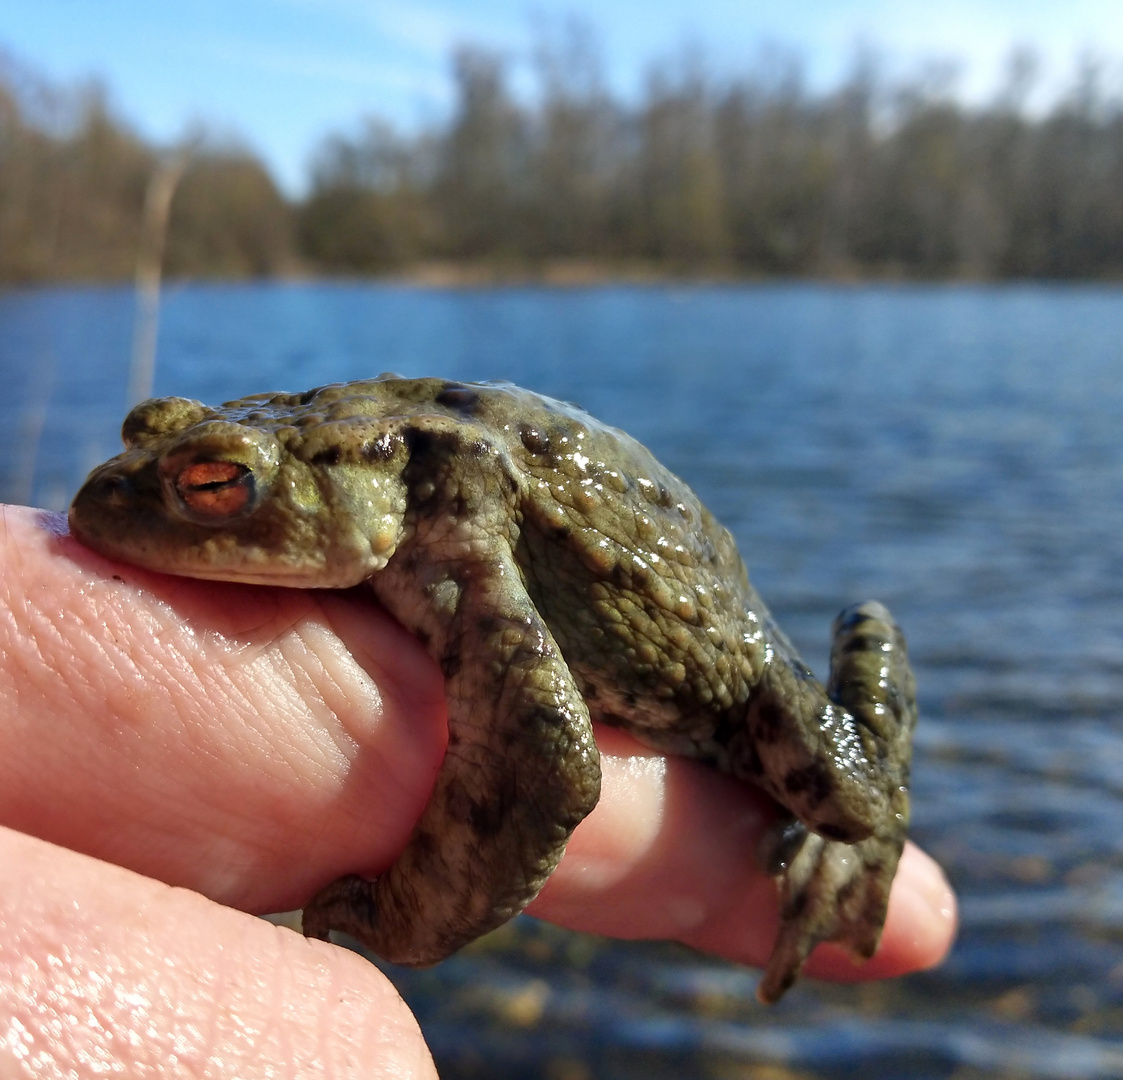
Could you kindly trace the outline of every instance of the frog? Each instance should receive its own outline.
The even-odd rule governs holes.
[[[891,885],[907,833],[912,736],[917,716],[915,685],[902,632],[884,606],[873,600],[847,607],[834,622],[828,678],[817,681],[752,585],[734,540],[689,487],[632,437],[571,405],[507,383],[383,376],[292,393],[257,394],[212,407],[179,396],[148,400],[131,409],[121,429],[125,451],[91,471],[68,511],[72,535],[104,556],[155,571],[210,580],[317,589],[369,585],[381,605],[422,642],[446,680],[447,748],[426,807],[396,861],[374,879],[352,873],[326,885],[304,906],[303,932],[314,939],[342,931],[390,963],[432,965],[523,911],[557,866],[573,830],[598,803],[601,768],[592,721],[622,729],[656,752],[685,756],[763,791],[775,806],[776,824],[755,857],[776,878],[781,926],[757,990],[761,1001],[776,1002],[794,982],[811,950],[822,941],[838,942],[860,960],[878,947]]]

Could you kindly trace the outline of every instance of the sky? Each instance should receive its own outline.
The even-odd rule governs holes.
[[[262,156],[289,195],[304,190],[313,149],[327,132],[353,130],[361,116],[380,115],[408,131],[444,119],[452,105],[449,57],[457,43],[496,47],[511,59],[515,83],[529,85],[529,56],[541,26],[557,27],[574,15],[595,29],[609,86],[623,100],[640,94],[647,65],[690,46],[703,51],[716,71],[733,73],[748,66],[768,46],[794,50],[802,56],[810,85],[826,89],[842,77],[860,45],[877,48],[891,68],[909,71],[929,60],[954,59],[962,64],[959,91],[966,98],[980,100],[993,93],[1012,47],[1029,45],[1041,58],[1040,96],[1056,95],[1071,83],[1078,56],[1091,55],[1103,60],[1108,85],[1123,86],[1123,2],[1119,0],[776,0],[570,0],[562,5],[520,0],[0,0],[0,50],[59,83],[97,76],[107,84],[116,112],[157,143],[171,143],[196,123],[243,140]]]

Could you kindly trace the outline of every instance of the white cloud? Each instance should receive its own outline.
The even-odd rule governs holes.
[[[938,4],[916,0],[854,0],[819,11],[826,18],[808,32],[821,57],[832,51],[838,64],[840,39],[861,37],[880,46],[898,67],[906,69],[932,57],[953,57],[963,63],[961,90],[975,101],[994,92],[1008,57],[1014,46],[1030,46],[1042,60],[1042,94],[1051,98],[1071,83],[1075,64],[1082,53],[1091,50],[1112,58],[1123,55],[1123,4],[1101,0],[1071,0],[1067,3],[1002,0],[945,0]]]
[[[442,4],[424,4],[402,0],[277,0],[292,8],[329,13],[377,35],[383,42],[403,47],[416,54],[443,60],[453,44],[463,40],[481,41],[501,46],[522,37],[523,20],[502,14],[494,8],[474,7],[453,1]]]
[[[245,41],[240,39],[210,37],[203,48],[212,59],[268,73],[369,88],[386,89],[410,93],[443,91],[446,80],[434,74],[428,76],[414,64],[402,59],[358,58],[326,52],[312,52],[307,49]]]

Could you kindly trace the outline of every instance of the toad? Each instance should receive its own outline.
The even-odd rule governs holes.
[[[636,441],[574,407],[507,384],[382,377],[298,393],[255,395],[212,408],[182,397],[151,400],[134,407],[123,425],[124,452],[93,471],[69,510],[72,534],[102,554],[154,570],[200,578],[306,588],[347,588],[367,581],[382,604],[424,644],[445,674],[449,744],[428,804],[398,860],[374,881],[349,875],[323,888],[304,909],[304,932],[313,938],[344,930],[390,962],[431,965],[522,911],[557,865],[572,831],[597,803],[601,771],[590,719],[622,728],[658,751],[688,756],[763,789],[781,808],[766,859],[780,886],[781,928],[758,993],[771,1002],[789,988],[814,944],[831,939],[868,958],[877,946],[906,829],[915,692],[903,637],[886,608],[872,601],[848,608],[836,619],[827,685],[815,680],[752,587],[733,540],[688,487]]]

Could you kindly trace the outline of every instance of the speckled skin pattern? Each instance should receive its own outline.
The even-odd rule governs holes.
[[[759,995],[773,1001],[793,982],[814,943],[836,939],[863,957],[876,948],[908,822],[907,784],[916,704],[904,641],[888,612],[875,601],[849,608],[836,621],[827,688],[813,678],[754,591],[731,537],[687,487],[630,437],[567,405],[506,384],[468,384],[383,377],[291,395],[256,395],[215,408],[175,397],[137,405],[124,423],[125,452],[93,471],[69,511],[73,535],[108,556],[156,570],[202,578],[302,587],[348,587],[367,580],[384,606],[425,643],[447,680],[449,747],[427,808],[399,860],[375,881],[346,877],[322,890],[304,910],[305,933],[325,939],[331,929],[346,931],[392,962],[430,965],[516,914],[534,897],[561,857],[569,835],[599,799],[600,768],[589,717],[623,728],[656,749],[695,758],[765,790],[786,813],[765,857],[779,884],[783,922]]]

